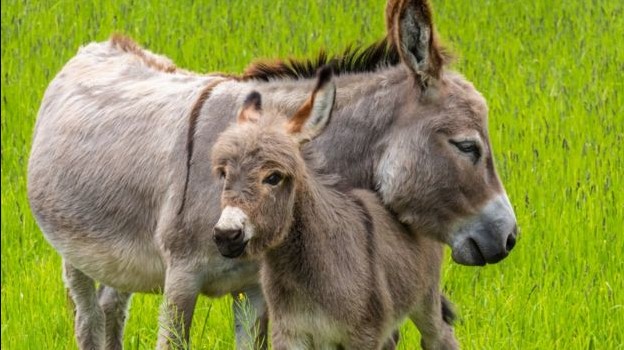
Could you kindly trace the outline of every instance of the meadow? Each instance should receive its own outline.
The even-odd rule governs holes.
[[[490,0],[434,1],[435,21],[443,39],[459,57],[453,67],[467,76],[486,97],[490,108],[489,126],[498,170],[514,206],[521,231],[518,243],[511,255],[499,264],[482,267],[463,267],[447,259],[443,273],[443,287],[460,314],[455,330],[463,349],[624,349],[624,39],[624,2],[617,0],[571,1],[520,1]],[[48,83],[80,46],[89,42],[106,40],[113,31],[128,34],[149,50],[171,57],[180,67],[202,72],[240,72],[252,59],[264,57],[311,56],[322,48],[338,53],[351,43],[368,44],[384,35],[384,0],[320,1],[256,0],[207,1],[139,0],[123,2],[24,1],[2,0],[1,148],[1,349],[75,349],[72,314],[62,282],[60,258],[43,238],[28,208],[25,175],[33,127],[41,98]],[[234,342],[230,298],[210,299],[201,297],[193,321],[192,343],[196,349],[232,349]],[[147,349],[155,347],[159,295],[134,295],[125,336],[126,349]],[[419,337],[417,329],[407,323],[402,329],[401,349],[416,349]]]

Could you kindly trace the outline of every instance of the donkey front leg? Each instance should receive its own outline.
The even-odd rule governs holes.
[[[420,307],[411,314],[410,318],[421,333],[421,345],[424,350],[455,350],[459,348],[451,323],[454,317],[450,308],[450,303],[436,290],[424,298]]]
[[[103,350],[105,343],[105,316],[99,304],[97,299],[94,280],[83,273],[65,260],[63,262],[63,274],[64,280],[75,306],[75,335],[77,340],[78,346],[81,350]]]
[[[131,293],[121,292],[108,286],[101,285],[98,290],[98,302],[105,315],[105,341],[107,350],[119,350],[123,349],[123,334],[125,323],[127,316],[127,311],[131,295]]]
[[[268,315],[264,298],[260,286],[257,285],[238,292],[232,293],[237,349],[242,350],[254,349],[263,350],[268,349],[268,341],[267,337],[268,329]]]
[[[198,274],[179,268],[168,268],[165,281],[164,299],[160,314],[160,327],[158,343],[157,349],[186,349],[190,347],[189,343],[190,329],[192,319],[199,291]]]

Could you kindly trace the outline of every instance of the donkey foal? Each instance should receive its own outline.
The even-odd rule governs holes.
[[[247,98],[238,116],[237,123],[220,136],[212,151],[213,170],[223,183],[221,202],[222,213],[213,233],[220,253],[229,258],[244,257],[261,259],[261,283],[267,301],[272,324],[274,349],[380,349],[384,346],[392,346],[392,333],[408,316],[422,333],[422,347],[426,349],[454,349],[458,348],[447,313],[448,307],[439,290],[440,249],[434,249],[430,240],[411,234],[385,208],[373,191],[346,188],[331,176],[320,174],[314,166],[314,155],[300,149],[303,144],[320,134],[329,121],[335,97],[335,87],[331,79],[331,70],[327,67],[320,70],[314,92],[289,120],[261,111],[261,95],[254,91]]]

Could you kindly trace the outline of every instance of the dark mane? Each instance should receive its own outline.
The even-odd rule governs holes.
[[[396,65],[400,60],[398,49],[385,38],[367,47],[351,46],[346,49],[341,55],[334,56],[330,56],[324,51],[320,51],[317,57],[312,59],[298,59],[290,58],[285,60],[263,61],[254,62],[247,67],[244,72],[243,79],[253,79],[266,81],[277,78],[289,78],[294,79],[313,78],[320,67],[328,64],[332,66],[336,75],[343,73],[352,73],[373,72],[380,68]]]

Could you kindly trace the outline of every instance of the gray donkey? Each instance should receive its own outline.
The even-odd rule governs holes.
[[[261,109],[260,93],[251,92],[237,118],[237,124],[222,132],[212,150],[212,162],[215,175],[221,179],[223,190],[221,197],[222,213],[215,227],[214,239],[222,255],[231,258],[244,257],[261,259],[261,284],[267,302],[272,328],[273,348],[277,350],[298,349],[381,349],[395,328],[408,316],[421,332],[423,349],[458,349],[452,329],[444,320],[442,310],[438,308],[439,288],[438,254],[429,241],[409,232],[385,207],[373,191],[352,189],[333,178],[317,173],[313,154],[307,153],[308,165],[299,148],[319,135],[328,123],[334,102],[335,87],[331,80],[331,68],[320,69],[318,84],[310,97],[288,121]]]
[[[515,244],[516,219],[495,169],[487,127],[486,101],[464,77],[445,68],[447,58],[436,39],[431,11],[425,0],[390,1],[387,10],[387,37],[378,43],[331,58],[323,55],[312,61],[284,61],[252,64],[243,76],[201,75],[179,69],[168,59],[143,49],[127,38],[117,36],[106,42],[86,45],[64,67],[47,87],[37,118],[28,169],[28,195],[32,211],[44,235],[63,258],[64,279],[76,307],[76,336],[81,349],[121,348],[126,312],[132,292],[164,292],[158,346],[165,349],[187,341],[197,297],[246,293],[261,322],[265,308],[258,282],[257,263],[222,257],[213,241],[212,230],[220,215],[220,183],[212,179],[210,154],[216,138],[236,117],[236,111],[250,91],[257,90],[268,100],[265,107],[291,116],[313,89],[315,71],[330,60],[336,71],[336,98],[330,126],[307,146],[324,157],[326,171],[340,175],[349,186],[374,190],[410,233],[427,242],[435,256],[427,265],[439,273],[442,262],[443,243],[451,247],[454,261],[468,266],[495,263],[506,257]],[[243,348],[251,341],[240,326],[242,311],[235,305],[237,344]],[[440,309],[440,301],[432,300],[432,309]]]

